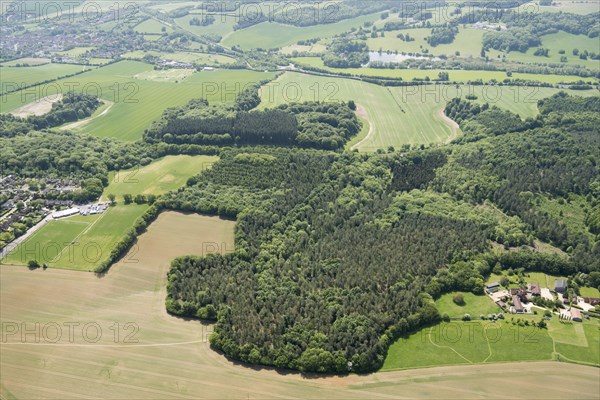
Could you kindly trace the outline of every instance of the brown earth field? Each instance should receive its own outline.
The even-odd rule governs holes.
[[[30,271],[26,268],[3,265],[0,269],[0,320],[2,327],[0,346],[0,399],[86,399],[97,398],[120,399],[199,399],[297,398],[302,399],[379,399],[431,398],[442,399],[509,398],[516,397],[539,399],[570,398],[597,398],[600,391],[600,368],[554,362],[491,364],[467,366],[452,366],[335,377],[310,376],[236,364],[210,349],[207,340],[211,326],[170,316],[165,311],[166,273],[173,258],[183,255],[233,250],[234,222],[212,217],[165,212],[150,226],[127,255],[103,277],[83,272],[53,269]]]

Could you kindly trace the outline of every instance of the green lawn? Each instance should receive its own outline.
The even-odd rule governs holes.
[[[480,315],[485,315],[503,312],[487,295],[475,295],[471,293],[461,293],[464,298],[464,305],[457,305],[452,298],[460,292],[453,292],[442,295],[435,303],[436,307],[441,314],[446,313],[452,318],[462,318],[466,313],[470,314],[472,318],[479,318]]]
[[[65,83],[76,84],[75,88],[81,90],[85,87],[88,94],[99,94],[99,98],[115,103],[106,114],[93,120],[81,127],[79,131],[101,137],[113,137],[128,141],[134,141],[140,139],[144,130],[161,115],[165,108],[186,104],[190,99],[205,97],[211,102],[234,102],[236,93],[249,83],[257,83],[263,80],[273,78],[276,74],[241,70],[222,70],[197,72],[186,78],[184,83],[162,82],[150,80],[136,79],[135,75],[154,70],[151,65],[135,61],[124,61],[101,67],[81,75],[56,82],[56,88],[65,91],[72,87]],[[35,101],[41,91],[36,91],[37,97],[34,94],[22,97],[20,92],[15,92],[2,98],[2,112],[9,112],[23,105]]]
[[[578,76],[570,75],[550,75],[523,73],[515,73],[509,78],[505,72],[501,71],[482,71],[460,70],[412,69],[392,69],[370,68],[366,67],[362,68],[346,68],[348,69],[326,67],[320,57],[299,57],[291,60],[300,65],[305,65],[322,69],[336,73],[343,73],[358,76],[362,76],[386,78],[400,78],[405,81],[411,81],[414,79],[426,79],[428,76],[431,80],[437,79],[440,72],[448,72],[450,81],[455,82],[466,82],[480,79],[485,82],[489,82],[493,80],[501,82],[506,79],[516,79],[529,80],[543,82],[552,84],[576,82],[581,80],[595,82],[598,80],[594,78],[582,78]]]
[[[90,69],[90,67],[83,67],[79,65],[61,64],[45,64],[45,65],[26,67],[0,67],[0,93],[2,94],[14,89],[19,86],[25,86],[56,79],[60,77],[76,73],[86,69]],[[21,105],[34,101],[34,95],[30,94],[31,89],[25,97],[25,101]],[[2,96],[2,112],[10,111],[7,107],[7,98]],[[50,95],[57,93],[51,87],[47,86],[42,92],[48,92],[43,96]],[[77,78],[69,78],[72,79],[79,79]]]
[[[130,170],[117,172],[111,172],[109,175],[109,186],[105,189],[103,198],[106,199],[107,194],[113,194],[117,197],[117,201],[121,203],[123,194],[150,194],[159,195],[178,188],[184,186],[188,178],[195,175],[211,167],[213,163],[217,161],[219,157],[207,156],[192,156],[181,155],[177,156],[167,156],[154,162],[147,166]]]
[[[317,25],[305,27],[297,27],[289,25],[272,22],[265,22],[240,30],[234,32],[226,36],[221,43],[226,46],[231,47],[235,45],[239,46],[243,49],[262,48],[270,49],[273,48],[281,48],[286,46],[295,44],[301,40],[330,37],[350,30],[352,28],[357,28],[361,26],[366,22],[374,22],[380,18],[380,13],[375,13],[333,23]]]
[[[587,287],[580,287],[580,293],[582,297],[600,298],[600,290],[597,289],[599,288]]]

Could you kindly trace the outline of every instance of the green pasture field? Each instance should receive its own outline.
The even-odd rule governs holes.
[[[231,57],[215,54],[191,52],[178,52],[170,53],[166,52],[148,51],[136,50],[122,55],[123,58],[136,59],[142,60],[146,55],[150,55],[165,59],[181,62],[194,62],[196,63],[213,65],[228,64],[235,62],[235,59]]]
[[[366,67],[362,68],[346,68],[348,69],[326,67],[320,57],[298,57],[291,60],[300,65],[305,65],[322,69],[335,73],[342,73],[360,76],[387,78],[401,78],[402,80],[410,82],[414,79],[425,79],[428,77],[432,80],[437,79],[440,72],[448,72],[450,81],[457,82],[466,82],[480,79],[485,82],[489,82],[493,80],[501,83],[504,79],[519,79],[536,81],[553,84],[564,82],[570,83],[577,82],[581,80],[596,83],[598,79],[592,78],[583,78],[573,75],[550,75],[523,73],[515,73],[509,78],[504,71],[459,70],[411,69],[390,69],[370,68]]]
[[[69,90],[76,83],[76,90],[85,90],[89,94],[99,95],[101,99],[114,103],[107,114],[93,120],[83,126],[80,131],[101,137],[113,137],[128,141],[134,141],[140,139],[144,130],[161,115],[165,108],[186,104],[190,99],[205,97],[211,102],[235,102],[235,93],[241,91],[246,85],[275,77],[274,73],[255,72],[246,70],[222,70],[197,72],[188,77],[184,83],[162,82],[134,79],[135,75],[154,70],[151,65],[133,61],[123,61],[102,67],[82,75],[55,82],[51,89]],[[2,112],[9,112],[46,95],[44,84],[34,89],[28,89],[36,94],[22,96],[20,92],[12,93],[2,98]]]
[[[600,291],[598,288],[586,287],[580,287],[580,293],[582,297],[600,298]]]
[[[390,89],[380,86],[350,79],[322,77],[296,73],[286,73],[272,83],[263,88],[261,108],[269,108],[286,102],[303,101],[344,101],[355,100],[359,106],[364,107],[373,130],[371,136],[362,142],[357,148],[361,151],[373,151],[391,146],[400,146],[404,144],[416,144],[448,141],[453,135],[453,130],[439,115],[444,103],[440,102],[422,101],[422,96],[418,95],[406,96],[405,103],[400,103],[401,97],[397,89]]]
[[[190,25],[188,22],[194,18],[202,18],[202,16],[198,14],[194,14],[190,13],[189,15],[173,20],[180,28],[196,35],[216,35],[223,38],[234,32],[234,26],[237,21],[237,17],[233,15],[215,15],[215,21],[212,25],[204,26]]]
[[[304,101],[344,101],[353,100],[365,108],[369,120],[373,127],[373,133],[356,147],[361,151],[373,151],[391,146],[398,148],[404,144],[420,144],[443,143],[460,133],[444,118],[442,111],[446,103],[454,98],[474,94],[478,103],[488,103],[519,114],[522,118],[533,117],[538,114],[537,105],[538,100],[552,95],[559,90],[553,88],[494,86],[484,85],[449,85],[392,87],[388,88],[352,79],[325,77],[292,72],[288,72],[263,88],[261,108],[271,108],[285,102]]]
[[[29,260],[36,260],[40,263],[44,263],[53,268],[70,269],[86,271],[91,271],[102,261],[107,258],[110,251],[128,229],[132,227],[136,219],[147,209],[147,205],[132,205],[111,207],[104,214],[84,217],[80,216],[71,217],[51,221],[14,250],[3,262],[7,264],[26,265]]]
[[[0,65],[4,67],[13,67],[17,65],[18,64],[28,64],[33,66],[47,64],[51,62],[52,61],[48,58],[26,57],[25,58],[21,58],[14,60],[1,63]]]
[[[361,26],[366,22],[375,22],[379,17],[381,13],[374,13],[330,24],[324,24],[306,27],[297,27],[284,24],[267,22],[261,23],[232,33],[223,39],[221,43],[225,46],[231,47],[235,45],[239,46],[243,49],[262,48],[270,49],[273,48],[280,48],[295,44],[301,40],[320,38],[325,38],[348,31],[352,28],[357,28]]]
[[[561,31],[560,32],[542,36],[542,42],[540,46],[528,49],[528,51],[524,53],[516,51],[507,53],[500,52],[492,49],[489,53],[489,57],[494,59],[505,55],[507,60],[528,63],[564,64],[560,62],[561,56],[567,56],[566,66],[574,64],[588,67],[593,70],[597,70],[600,66],[600,61],[596,60],[582,60],[577,56],[573,55],[573,49],[577,49],[581,52],[588,51],[588,53],[600,54],[600,41],[596,38],[590,38],[584,35],[576,35]],[[538,56],[534,56],[534,53],[537,48],[544,48],[549,49],[549,57]],[[559,54],[559,50],[564,50],[565,54]]]
[[[109,173],[109,185],[104,191],[103,199],[106,200],[107,194],[114,194],[117,198],[117,202],[121,202],[123,194],[150,194],[159,195],[178,188],[184,186],[188,178],[198,174],[204,170],[211,167],[218,159],[218,157],[208,156],[192,156],[180,155],[178,156],[167,156],[146,166],[129,170]]]
[[[476,296],[469,293],[463,293],[466,305],[462,307],[455,305],[451,298],[457,293],[448,293],[436,301],[436,306],[441,313],[447,312],[452,317],[461,317],[467,313],[471,315],[472,321],[463,321],[443,322],[434,326],[425,328],[398,340],[391,345],[381,371],[448,365],[493,363],[498,362],[560,360],[596,365],[600,365],[600,321],[593,318],[582,323],[576,322],[561,322],[555,314],[550,320],[546,329],[541,329],[528,325],[519,326],[518,321],[538,322],[542,315],[517,315],[505,314],[505,319],[495,322],[479,319],[480,314],[498,313],[500,309],[486,296]]]
[[[22,67],[0,67],[0,94],[4,94],[18,86],[27,86],[42,82],[56,79],[62,76],[73,74],[81,71],[84,69],[90,69],[90,67],[84,67],[79,65],[61,64],[56,64],[52,63],[38,66]],[[1,99],[2,112],[11,111],[7,107],[11,107],[6,102],[6,97]],[[23,105],[34,100],[31,95],[28,95],[29,100],[20,105]]]
[[[416,28],[403,30],[389,31],[385,32],[385,37],[369,38],[367,43],[371,51],[387,50],[408,53],[424,53],[424,49],[428,49],[428,54],[452,56],[459,50],[461,57],[479,57],[482,45],[483,35],[485,31],[480,29],[466,28],[461,27],[453,43],[447,44],[441,44],[434,47],[430,46],[424,39],[431,34],[431,29],[425,28]],[[407,42],[397,38],[398,33],[408,34],[416,40]]]
[[[477,319],[482,314],[487,316],[489,314],[499,313],[503,311],[487,296],[483,295],[475,295],[471,293],[453,292],[451,293],[446,293],[436,300],[435,305],[441,314],[446,313],[452,318],[462,318],[466,313],[470,313],[472,318]],[[463,295],[464,299],[464,305],[458,305],[453,301],[453,297],[459,293]]]
[[[134,29],[136,32],[148,34],[162,35],[164,32],[168,34],[174,32],[174,29],[167,25],[163,23],[152,18],[150,18],[137,25]],[[162,31],[162,28],[166,28],[165,32]]]

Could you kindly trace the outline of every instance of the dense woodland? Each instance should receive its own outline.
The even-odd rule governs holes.
[[[181,107],[167,109],[159,120],[154,122],[144,133],[144,141],[151,143],[188,144],[221,146],[242,145],[265,145],[294,146],[332,150],[341,149],[349,139],[360,131],[361,123],[351,108],[353,104],[312,102],[284,104],[273,109],[253,110],[260,102],[257,85],[241,92],[234,105],[223,104],[211,105],[205,99],[195,99]]]
[[[204,257],[186,257],[175,260],[169,273],[167,308],[173,314],[218,321],[210,344],[232,358],[252,363],[317,372],[371,371],[381,366],[391,340],[440,318],[430,299],[455,289],[482,294],[485,277],[493,270],[518,269],[576,276],[580,284],[596,285],[600,266],[600,246],[597,235],[600,186],[598,171],[599,148],[597,126],[597,99],[578,99],[562,93],[540,102],[541,117],[526,122],[493,107],[475,105],[454,99],[446,109],[471,126],[466,139],[442,148],[400,153],[366,155],[287,149],[227,150],[214,168],[190,180],[185,188],[159,199],[159,207],[208,213],[237,218],[236,249],[231,253]],[[566,224],[558,213],[540,206],[544,201],[556,201],[568,208],[581,200],[588,216],[584,224]],[[545,253],[533,250],[535,239],[546,242],[565,252]],[[514,251],[491,250],[493,241]],[[516,122],[501,127],[507,117]]]

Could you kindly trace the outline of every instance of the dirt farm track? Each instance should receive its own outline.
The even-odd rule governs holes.
[[[101,278],[89,273],[63,270],[30,271],[26,268],[6,265],[0,266],[0,320],[2,327],[0,346],[0,399],[143,399],[235,399],[295,398],[302,399],[400,399],[418,398],[455,399],[501,398],[556,399],[598,399],[600,392],[600,368],[553,362],[491,364],[432,368],[337,377],[314,377],[237,365],[210,349],[207,339],[212,327],[170,316],[165,312],[166,276],[170,261],[177,256],[202,253],[207,249],[222,246],[232,250],[234,222],[216,218],[168,212],[160,215],[125,258]]]

